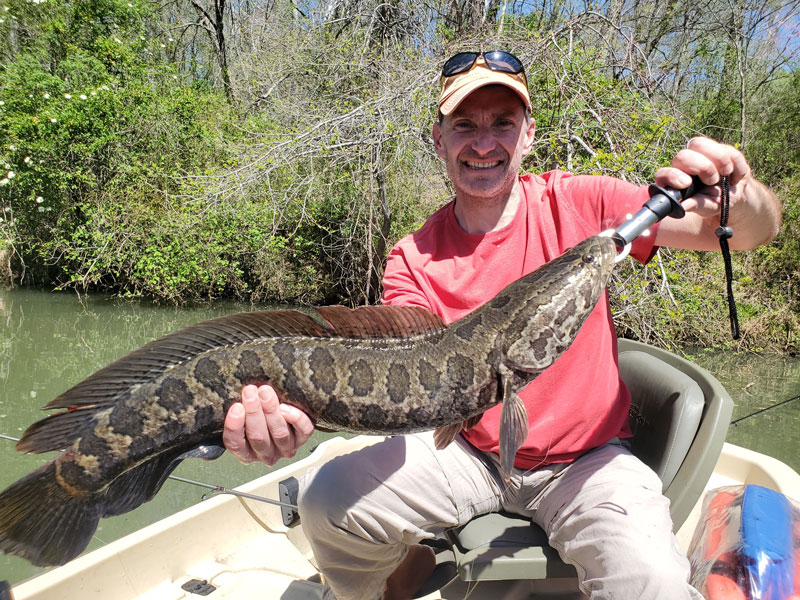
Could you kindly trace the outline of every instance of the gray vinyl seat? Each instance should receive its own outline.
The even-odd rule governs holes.
[[[630,449],[662,478],[664,493],[671,501],[670,510],[675,529],[679,528],[700,496],[721,452],[731,417],[733,402],[721,384],[706,371],[672,353],[637,342],[620,339],[619,344],[620,373],[632,395],[631,424],[633,435]],[[549,546],[544,531],[527,519],[507,513],[491,513],[477,517],[465,525],[448,532],[460,578],[465,581],[483,581],[575,578],[575,568],[563,562],[557,552]]]

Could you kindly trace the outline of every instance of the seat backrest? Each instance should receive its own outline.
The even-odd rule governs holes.
[[[633,435],[631,442],[631,451],[658,474],[665,489],[672,481],[682,463],[697,432],[705,403],[702,390],[692,378],[650,354],[637,350],[619,352],[619,368],[621,377],[626,384],[631,394],[630,425]]]
[[[670,511],[675,530],[681,526],[699,497],[719,458],[731,418],[733,402],[726,390],[711,374],[694,364],[668,351],[631,340],[619,339],[620,371],[632,394],[631,428],[635,431],[631,450],[658,472],[664,484],[664,493],[670,500]],[[698,424],[690,425],[697,418],[696,398],[702,401]],[[646,388],[662,390],[659,399],[654,392],[641,392]],[[668,445],[656,446],[657,441],[652,436],[659,436],[660,443]],[[682,430],[683,425],[694,432],[689,434]],[[658,459],[656,450],[663,455]]]

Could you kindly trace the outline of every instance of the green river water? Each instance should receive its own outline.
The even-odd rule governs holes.
[[[177,329],[212,317],[261,307],[221,302],[197,307],[161,307],[142,302],[111,300],[98,296],[80,297],[73,295],[24,290],[0,291],[0,433],[17,437],[33,422],[43,417],[41,406],[105,365],[148,342]],[[721,380],[735,400],[734,420],[800,393],[800,359],[730,354],[697,355],[695,360]],[[728,441],[771,455],[800,471],[800,403],[799,399],[745,420],[730,429]],[[95,548],[202,500],[205,490],[169,479],[153,500],[126,515],[102,520],[89,548]],[[243,466],[227,454],[212,463],[195,460],[184,461],[174,474],[226,487],[233,487],[268,472],[264,465]],[[0,439],[0,490],[47,461],[54,455],[26,455],[15,451],[13,442]],[[0,578],[15,583],[42,571],[19,558],[0,554]],[[301,452],[301,457],[330,434],[317,433]]]

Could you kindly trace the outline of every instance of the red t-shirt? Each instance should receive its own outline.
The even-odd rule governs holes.
[[[441,316],[447,324],[457,320],[489,300],[507,285],[558,256],[585,238],[623,223],[627,213],[635,213],[648,198],[647,189],[617,179],[597,176],[574,176],[558,171],[520,176],[521,202],[513,221],[501,229],[482,234],[467,234],[456,221],[453,201],[434,213],[418,231],[402,239],[389,253],[384,278],[384,304],[424,306]],[[587,320],[571,347],[520,393],[529,417],[529,435],[516,456],[515,466],[526,469],[571,460],[617,436],[630,437],[627,421],[630,402],[629,392],[618,376],[617,341],[606,292]],[[463,435],[480,450],[498,452],[500,405],[485,412],[479,424]],[[648,237],[638,237],[630,254],[644,263],[654,254],[655,231]]]

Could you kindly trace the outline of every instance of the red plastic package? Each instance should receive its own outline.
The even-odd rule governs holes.
[[[719,488],[708,493],[704,499],[702,513],[688,553],[692,568],[692,584],[709,600],[800,600],[800,506],[778,492],[761,486],[750,485]]]

